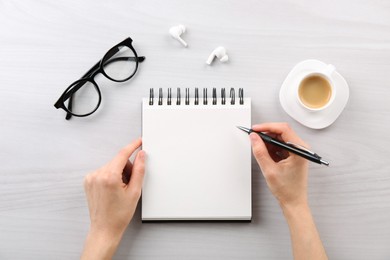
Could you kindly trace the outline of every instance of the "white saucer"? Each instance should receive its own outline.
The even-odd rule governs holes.
[[[293,118],[302,124],[310,128],[317,129],[321,129],[329,126],[337,119],[347,104],[349,97],[349,88],[347,83],[343,77],[336,71],[332,74],[332,79],[337,94],[332,104],[325,109],[320,111],[310,111],[301,106],[296,98],[296,93],[298,85],[298,81],[305,73],[324,70],[328,65],[318,60],[310,59],[312,60],[306,60],[299,63],[293,68],[287,76],[282,85],[279,96],[280,102],[284,110]]]

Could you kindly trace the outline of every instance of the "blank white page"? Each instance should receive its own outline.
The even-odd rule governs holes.
[[[245,98],[243,106],[237,103],[232,105],[227,97],[225,105],[220,104],[221,100],[217,99],[217,105],[210,104],[206,105],[200,104],[203,100],[199,98],[199,105],[194,105],[194,99],[190,99],[190,105],[185,105],[182,98],[182,105],[176,105],[172,98],[172,105],[166,105],[166,97],[161,106],[156,103],[149,105],[149,99],[143,99],[142,131],[143,149],[146,153],[146,172],[142,194],[142,221],[171,220],[251,220],[251,150],[249,136],[244,132],[240,130],[235,126],[251,127],[251,103],[250,98]]]

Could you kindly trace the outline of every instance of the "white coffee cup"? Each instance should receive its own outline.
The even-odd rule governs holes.
[[[325,109],[331,105],[334,99],[336,94],[336,90],[332,79],[332,75],[335,71],[335,67],[330,64],[322,70],[316,71],[312,71],[308,72],[301,76],[300,80],[298,80],[296,94],[296,99],[301,106],[310,111],[320,111]]]

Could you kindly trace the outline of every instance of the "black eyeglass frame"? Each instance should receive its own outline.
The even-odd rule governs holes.
[[[146,58],[143,56],[138,57],[137,53],[132,45],[132,39],[129,37],[124,40],[111,48],[103,57],[103,58],[99,61],[91,68],[78,80],[72,83],[63,93],[54,105],[57,109],[62,108],[67,112],[65,119],[68,120],[73,116],[80,117],[85,117],[90,115],[94,113],[99,107],[101,103],[101,92],[97,84],[94,79],[97,74],[101,73],[107,78],[115,82],[124,82],[132,78],[138,70],[138,66],[139,62],[143,62]],[[98,94],[99,99],[97,104],[95,108],[90,112],[85,114],[76,114],[71,112],[73,101],[73,94],[83,86],[87,82],[92,83]],[[109,76],[104,70],[104,66],[110,63],[120,60],[128,60],[134,58],[136,64],[133,73],[126,78],[121,80],[115,79]],[[110,60],[120,49],[123,45],[131,49],[135,57],[118,57]],[[64,104],[69,98],[68,107]]]

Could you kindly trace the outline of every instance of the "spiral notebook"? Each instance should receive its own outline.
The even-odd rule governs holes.
[[[252,213],[251,190],[251,152],[250,141],[247,135],[240,131],[236,126],[251,126],[251,98],[244,98],[243,89],[239,89],[237,94],[235,89],[230,89],[228,97],[224,88],[218,91],[214,88],[207,98],[208,88],[203,90],[177,89],[175,95],[170,88],[164,92],[160,87],[157,98],[151,88],[149,98],[144,98],[142,104],[142,130],[143,148],[147,154],[146,167],[146,172],[142,194],[142,221],[222,220],[239,220],[250,221]]]

